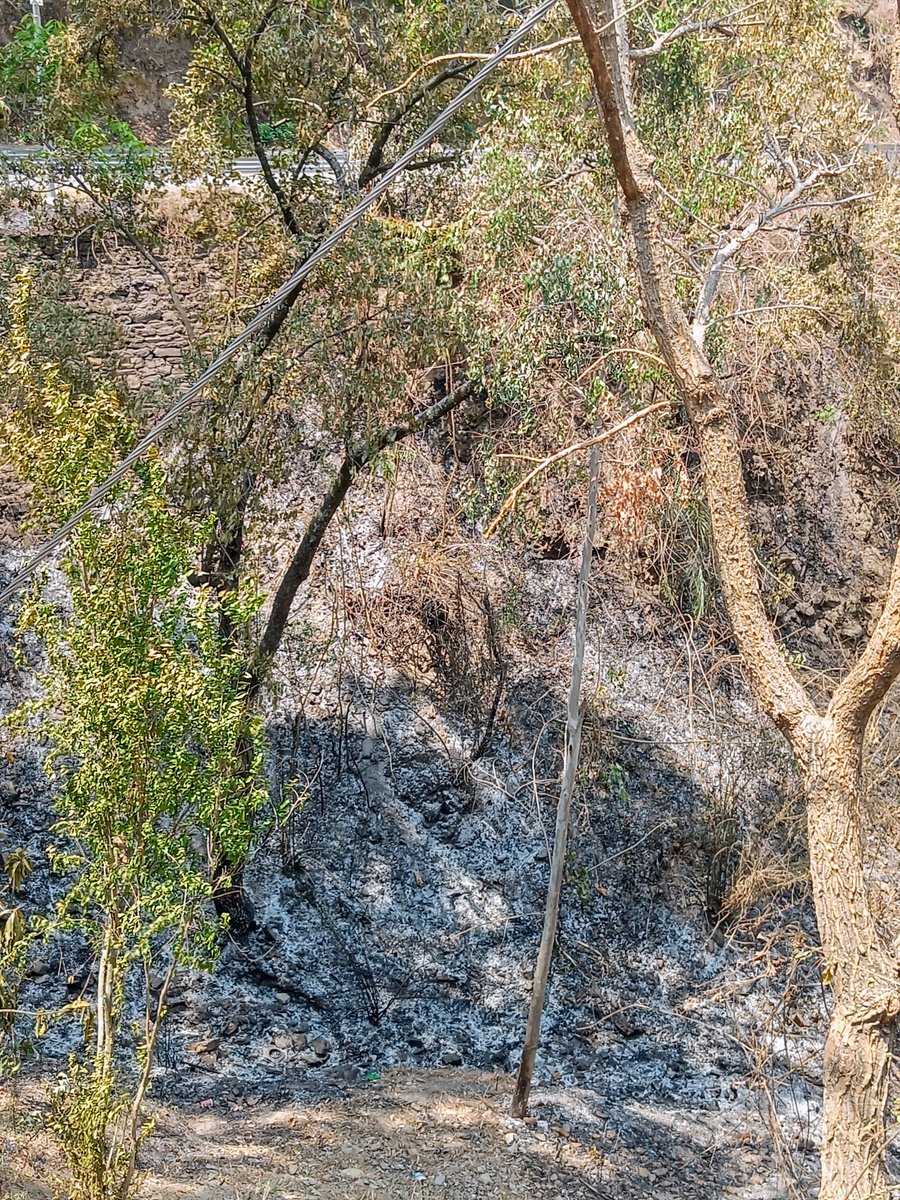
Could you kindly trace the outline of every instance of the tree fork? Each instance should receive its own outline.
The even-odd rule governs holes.
[[[900,551],[895,561],[884,609],[858,661],[837,687],[824,716],[788,667],[764,610],[750,535],[749,512],[734,419],[704,349],[702,329],[695,339],[676,292],[658,220],[655,177],[630,115],[622,68],[627,51],[615,33],[615,0],[566,0],[588,59],[614,168],[624,199],[633,241],[645,319],[672,374],[698,440],[718,573],[732,627],[756,700],[786,737],[798,760],[804,782],[813,891],[827,980],[834,991],[835,1005],[825,1047],[825,1130],[823,1139],[821,1200],[886,1200],[892,1191],[885,1160],[888,1075],[900,1006],[900,979],[895,955],[883,942],[874,917],[865,875],[864,840],[860,814],[862,744],[869,719],[900,671]]]

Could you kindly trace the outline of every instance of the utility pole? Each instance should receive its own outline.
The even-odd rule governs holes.
[[[41,27],[42,23],[42,12],[43,0],[31,0],[32,19],[36,27]]]

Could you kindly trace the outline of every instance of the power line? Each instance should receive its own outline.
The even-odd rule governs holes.
[[[266,322],[269,316],[285,301],[388,188],[391,184],[477,91],[499,64],[520,45],[525,38],[553,7],[557,0],[544,0],[501,45],[427,128],[345,216],[240,332],[203,371],[195,381],[132,449],[115,471],[94,490],[89,498],[36,553],[0,594],[0,604],[14,594],[34,572],[65,540],[81,521],[109,492],[162,434],[181,417],[206,386]]]

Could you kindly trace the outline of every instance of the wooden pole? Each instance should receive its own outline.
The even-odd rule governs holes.
[[[578,764],[581,736],[581,715],[580,700],[584,661],[591,564],[598,503],[600,448],[595,445],[590,458],[588,508],[577,589],[575,642],[572,673],[569,692],[561,785],[556,818],[555,832],[542,935],[535,969],[533,989],[527,1021],[522,1055],[511,1110],[513,1117],[523,1117],[527,1109],[557,928],[571,810]]]

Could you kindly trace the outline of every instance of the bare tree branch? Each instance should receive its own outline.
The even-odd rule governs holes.
[[[816,168],[805,177],[796,181],[792,189],[778,201],[755,216],[730,237],[723,241],[714,253],[705,281],[696,305],[692,325],[693,336],[698,348],[703,348],[709,323],[710,310],[725,268],[762,229],[770,225],[781,217],[811,206],[816,202],[797,203],[806,195],[821,185],[823,181],[842,175],[853,165],[852,161],[847,163],[830,167],[824,166]],[[859,194],[827,202],[831,206],[849,203],[863,197]]]
[[[406,79],[394,87],[379,94],[365,106],[369,111],[383,100],[404,90],[421,74],[426,70],[441,63],[476,62],[485,61],[491,58],[492,53],[486,52],[463,52],[442,55],[428,60],[415,69]],[[520,61],[576,44],[581,40],[575,35],[529,49],[508,55],[506,61],[511,62]]]
[[[409,172],[459,162],[460,154],[452,151],[442,155],[436,155],[409,163],[404,169]],[[393,163],[383,163],[372,173],[370,181],[389,170],[393,168]]]
[[[348,185],[345,166],[337,155],[323,143],[319,142],[311,148],[311,153],[320,157],[330,168],[334,176],[340,198],[346,197],[348,190]]]
[[[409,99],[406,103],[397,108],[380,126],[369,152],[367,159],[359,176],[358,185],[363,188],[385,169],[383,165],[385,149],[390,138],[402,121],[437,88],[443,84],[468,72],[472,67],[473,63],[463,63],[455,66],[448,66],[425,82],[421,86]]]
[[[595,444],[590,457],[588,503],[576,597],[576,625],[572,672],[568,694],[566,727],[563,749],[563,768],[556,816],[554,840],[541,940],[534,971],[534,980],[521,1059],[511,1109],[512,1116],[519,1118],[525,1117],[539,1041],[542,1017],[557,931],[561,896],[564,880],[571,812],[578,772],[583,720],[581,697],[586,642],[590,581],[598,507],[600,472],[599,446]]]
[[[485,530],[484,536],[488,538],[492,536],[514,507],[523,490],[537,477],[555,465],[574,454],[605,443],[639,421],[656,412],[671,408],[673,401],[668,400],[655,403],[630,415],[603,433],[567,446],[539,462],[513,489],[502,505],[498,513]]]
[[[740,27],[736,23],[736,18],[744,9],[727,15],[684,23],[660,33],[655,31],[654,41],[647,47],[629,47],[629,58],[640,61],[656,56],[678,39],[702,32],[715,32],[727,37],[736,37]]]

